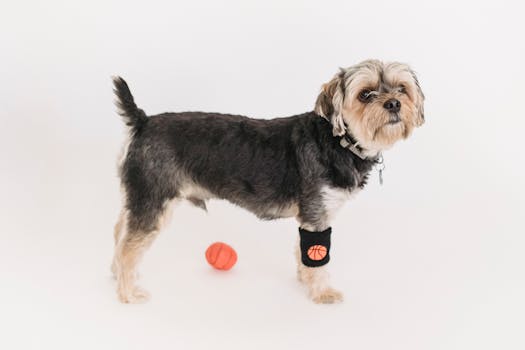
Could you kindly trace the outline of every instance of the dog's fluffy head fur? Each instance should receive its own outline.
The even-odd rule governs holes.
[[[341,68],[331,81],[323,85],[322,90],[317,99],[315,107],[315,112],[329,120],[333,127],[333,135],[338,136],[344,135],[348,131],[358,141],[360,146],[371,153],[378,152],[391,146],[397,141],[408,137],[414,128],[424,123],[424,96],[415,74],[407,65],[399,63],[386,63],[376,60],[368,60],[345,69]]]

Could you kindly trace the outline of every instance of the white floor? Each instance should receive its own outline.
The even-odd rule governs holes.
[[[0,248],[0,350],[95,349],[267,349],[436,350],[525,349],[525,162],[523,155],[525,50],[521,1],[375,1],[233,0],[153,1],[91,1],[87,3],[37,0],[7,3],[0,12]],[[120,206],[115,164],[124,129],[112,103],[110,76],[117,73],[127,79],[140,107],[150,114],[168,111],[199,110],[244,114],[260,118],[291,115],[311,110],[321,85],[329,80],[340,66],[348,66],[367,58],[407,62],[415,68],[426,96],[426,124],[409,139],[385,153],[385,185],[380,187],[374,172],[366,189],[344,207],[333,224],[332,284],[346,294],[344,304],[315,306],[295,279],[294,247],[298,232],[294,220],[262,222],[247,212],[223,202],[210,202],[208,214],[184,204],[175,211],[171,226],[160,236],[143,260],[141,285],[152,293],[152,301],[143,305],[118,304],[109,268],[112,255],[112,230]],[[214,241],[226,241],[236,249],[240,259],[232,271],[224,273],[212,270],[204,259],[205,248]]]
[[[525,326],[523,228],[517,217],[524,211],[522,199],[499,189],[479,196],[468,185],[449,202],[449,196],[413,179],[426,173],[421,167],[407,172],[395,162],[401,152],[392,151],[383,187],[379,187],[375,173],[368,189],[343,208],[334,224],[332,269],[333,285],[345,292],[346,302],[336,305],[316,305],[310,302],[296,279],[293,255],[297,226],[293,219],[262,223],[245,211],[220,201],[210,202],[208,214],[188,205],[182,205],[175,210],[172,223],[147,254],[142,267],[142,284],[153,294],[150,303],[142,305],[123,305],[117,302],[114,282],[108,273],[112,250],[112,227],[118,210],[119,194],[113,164],[118,144],[117,140],[102,147],[58,150],[63,166],[48,159],[44,178],[37,179],[29,175],[25,185],[22,177],[6,191],[13,207],[7,213],[0,252],[1,299],[2,303],[0,349],[121,349],[168,348],[203,349],[290,348],[317,349],[323,347],[338,349],[522,349],[525,345],[523,330]],[[216,272],[205,263],[204,250],[213,241],[224,241],[235,247],[239,256],[238,264],[229,272]]]

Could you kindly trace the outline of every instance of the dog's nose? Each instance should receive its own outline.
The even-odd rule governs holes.
[[[401,105],[400,101],[396,99],[391,99],[387,101],[383,104],[384,108],[390,112],[394,113],[399,112]]]

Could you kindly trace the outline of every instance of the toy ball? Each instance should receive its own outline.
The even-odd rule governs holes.
[[[205,255],[207,260],[210,265],[216,269],[221,270],[228,270],[232,268],[235,264],[237,260],[237,254],[235,250],[230,246],[221,242],[217,242],[210,245],[207,249]]]

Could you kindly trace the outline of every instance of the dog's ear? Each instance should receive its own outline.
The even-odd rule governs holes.
[[[412,77],[416,92],[416,95],[415,104],[418,111],[417,126],[421,126],[425,121],[424,110],[424,101],[425,97],[423,92],[420,86],[419,82],[415,73],[413,70],[409,70]]]
[[[345,134],[346,130],[342,114],[343,110],[344,94],[344,70],[342,70],[330,81],[322,86],[321,92],[317,98],[314,111],[319,115],[325,118],[332,124],[334,136],[340,136]]]

